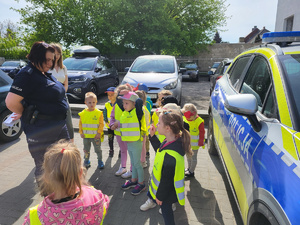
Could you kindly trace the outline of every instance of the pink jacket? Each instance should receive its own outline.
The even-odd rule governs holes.
[[[53,194],[46,197],[39,205],[37,211],[39,219],[42,224],[72,224],[100,224],[103,219],[103,207],[108,208],[110,200],[107,195],[103,194],[100,190],[96,190],[95,188],[87,186],[82,186],[82,194],[80,197],[67,202],[55,204],[50,200]],[[30,223],[29,211],[25,217],[23,225],[29,225]]]

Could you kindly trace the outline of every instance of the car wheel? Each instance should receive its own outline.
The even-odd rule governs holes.
[[[198,75],[194,78],[194,82],[198,82],[199,80],[199,76]]]
[[[208,134],[207,136],[208,140],[208,150],[209,154],[214,155],[218,155],[217,148],[216,150],[215,143],[213,129],[213,120],[211,112],[209,115],[209,119]]]
[[[97,96],[98,95],[97,90],[97,88],[95,84],[91,84],[89,90],[91,92],[92,92]]]
[[[119,84],[119,79],[118,77],[115,81],[114,85],[116,88]]]
[[[6,142],[12,141],[18,139],[22,132],[21,121],[19,120],[17,120],[15,124],[11,127],[6,126],[3,122],[13,113],[8,110],[5,110],[0,116],[1,127],[0,134],[0,140]]]

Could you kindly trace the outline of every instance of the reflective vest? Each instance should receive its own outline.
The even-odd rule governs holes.
[[[118,105],[119,104],[115,104],[114,108],[116,109],[114,110],[115,116],[115,121],[117,122],[119,121],[120,123],[120,119],[123,112]],[[114,134],[120,136],[121,136],[120,128],[118,126],[118,128],[114,130]]]
[[[106,111],[107,109],[107,114],[108,124],[110,123],[111,113],[111,112],[113,108],[113,107],[110,102],[106,102],[105,105]],[[105,124],[108,129],[110,127],[108,126],[110,125]]]
[[[161,143],[165,140],[165,136],[164,135],[160,135],[157,130],[157,125],[159,118],[156,112],[155,111],[152,115],[152,122],[156,129],[155,134]]]
[[[83,133],[85,136],[85,138],[94,138],[96,135],[98,130],[99,124],[99,119],[103,112],[98,109],[92,110],[94,111],[89,111],[85,109],[81,112],[77,114],[81,117],[80,118],[82,123],[82,127]],[[102,132],[101,137],[101,141],[105,140],[104,139],[104,136]]]
[[[37,211],[38,205],[35,206],[29,209],[30,224],[35,225],[42,225],[39,219]],[[106,211],[106,207],[103,206],[103,217],[101,222],[100,225],[103,225],[103,222],[107,212]]]
[[[169,154],[171,156],[175,158],[176,162],[174,178],[174,186],[179,204],[182,205],[186,204],[185,203],[185,186],[184,182],[185,178],[185,170],[184,157],[175,151],[171,150],[166,150],[162,151],[157,151],[154,161],[153,171],[152,172],[149,191],[153,199],[156,199],[156,195],[159,185],[160,185],[161,175],[163,165],[165,154]]]
[[[145,105],[143,106],[143,110],[145,118],[147,131],[147,136],[149,132],[148,131],[150,127],[151,117],[150,118],[150,113]]]
[[[196,119],[192,121],[188,121],[184,115],[183,118],[184,122],[188,123],[189,125],[189,130],[191,137],[191,146],[192,150],[198,150],[200,146],[199,145],[199,128],[200,124],[204,122],[204,121],[201,117],[197,117]]]
[[[121,137],[122,141],[135,141],[142,140],[142,135],[145,134],[146,134],[146,127],[144,114],[141,120],[141,128],[137,116],[135,107],[133,110],[129,112],[125,111],[123,112],[121,117],[120,120],[120,125]]]

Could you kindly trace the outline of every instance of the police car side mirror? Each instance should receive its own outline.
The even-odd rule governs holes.
[[[258,133],[261,129],[261,124],[257,119],[255,112],[256,113],[258,109],[258,106],[256,97],[252,94],[236,94],[238,95],[226,96],[225,98],[224,107],[225,105],[226,109],[233,113],[244,116],[246,116],[249,120],[253,128]]]

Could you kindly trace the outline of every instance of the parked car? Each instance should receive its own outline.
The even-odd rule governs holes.
[[[18,72],[19,72],[21,68],[27,65],[27,63],[25,61],[21,60],[9,60],[11,61],[6,61],[1,65],[0,69],[4,72],[6,73],[13,79]]]
[[[158,97],[158,93],[163,90],[170,90],[179,102],[180,103],[181,99],[182,77],[179,72],[179,68],[176,60],[174,56],[166,55],[145,55],[139,57],[135,59],[124,78],[122,84],[128,83],[136,87],[138,83],[143,83],[147,86],[149,90],[147,94],[151,98],[155,106],[155,103]]]
[[[17,120],[13,126],[6,126],[3,122],[13,113],[7,109],[5,102],[6,97],[10,89],[13,80],[6,74],[2,71],[0,69],[0,120],[1,124],[0,135],[0,142],[7,142],[15,140],[21,135],[22,131],[21,121]]]
[[[91,46],[82,46],[74,51],[73,57],[66,58],[63,62],[66,67],[68,71],[68,81],[69,85],[68,87],[67,96],[76,99],[84,99],[85,93],[90,91],[98,95],[105,92],[108,87],[115,86],[119,85],[119,78],[118,73],[115,67],[108,58],[101,56],[99,50]]]
[[[263,35],[263,44],[246,51],[235,58],[230,67],[223,77],[219,79],[211,95],[211,100],[209,110],[208,151],[212,154],[218,154],[222,161],[229,181],[238,204],[244,223],[248,225],[264,224],[286,224],[299,224],[300,218],[299,208],[300,196],[300,111],[300,43],[300,31],[296,32],[281,32],[267,33]],[[292,40],[299,42],[289,44]]]
[[[209,68],[208,75],[210,75],[210,76],[214,74],[217,68],[221,62],[214,62],[212,66],[210,67]]]
[[[181,62],[179,65],[181,71],[183,68],[182,78],[187,78],[192,80],[198,82],[199,77],[199,69],[197,63],[193,62],[192,62],[186,61],[188,62]]]
[[[212,92],[218,79],[220,79],[224,74],[233,60],[234,59],[230,59],[226,58],[225,59],[221,61],[221,62],[217,68],[214,74],[210,76],[210,96]]]

